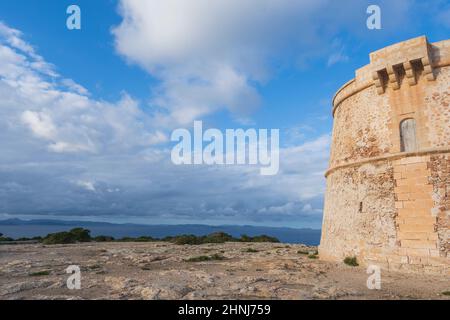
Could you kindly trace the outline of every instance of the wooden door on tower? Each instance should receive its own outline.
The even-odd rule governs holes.
[[[416,127],[416,124],[415,119],[406,119],[401,122],[400,126],[401,146],[401,152],[412,152],[417,151]]]

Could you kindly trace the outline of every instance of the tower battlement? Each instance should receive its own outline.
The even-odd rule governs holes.
[[[435,75],[433,71],[431,48],[425,36],[414,39],[390,46],[370,54],[371,65],[372,71],[372,75],[378,94],[384,94],[387,85],[391,85],[394,90],[398,90],[401,84],[403,75],[406,76],[407,82],[410,86],[417,85],[417,79],[421,74],[429,81],[435,81]]]
[[[450,65],[450,40],[446,40],[430,44],[425,36],[421,36],[413,39],[392,45],[376,51],[370,54],[370,64],[367,65],[357,70],[355,78],[348,82],[338,90],[333,100],[333,115],[335,110],[341,102],[354,94],[371,86],[376,86],[378,94],[384,94],[389,86],[394,90],[398,90],[400,86],[406,84],[412,86],[416,85],[420,78],[424,78],[429,81],[435,81],[439,69]]]

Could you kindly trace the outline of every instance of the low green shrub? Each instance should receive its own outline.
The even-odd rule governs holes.
[[[93,241],[98,242],[111,242],[115,240],[114,237],[101,235],[99,236],[97,236],[93,238]]]
[[[165,240],[178,245],[197,245],[202,244],[201,238],[198,237],[194,235],[179,235],[181,236],[167,237],[166,236]]]
[[[89,242],[93,239],[91,239],[90,230],[85,229],[81,228],[75,228],[69,231],[69,232],[74,238],[76,242]]]
[[[221,232],[217,232],[205,236],[185,235],[174,236],[168,237],[163,238],[162,241],[165,241],[180,245],[195,245],[215,243],[236,242],[250,242],[248,243],[257,242],[268,242],[277,243],[280,241],[276,238],[265,235],[250,237],[246,235],[242,235],[241,238],[235,238],[227,233]]]
[[[135,242],[154,242],[155,240],[155,239],[149,236],[143,236],[135,238]]]
[[[216,232],[203,237],[200,237],[202,243],[222,243],[235,241],[235,239],[230,235],[226,233],[222,232]]]
[[[347,265],[355,267],[360,265],[358,263],[357,261],[357,258],[355,257],[347,257],[344,259],[344,263]]]
[[[157,240],[149,236],[141,236],[136,238],[132,237],[124,237],[118,240],[120,242],[152,242],[157,241]]]
[[[268,236],[267,235],[263,235],[252,237],[246,235],[242,235],[240,239],[238,240],[241,242],[261,242],[278,243],[280,242],[277,238]]]
[[[52,244],[71,244],[79,242],[90,242],[92,239],[90,235],[90,230],[85,229],[81,228],[75,228],[67,232],[62,232],[49,234],[42,239],[42,243],[51,245]]]
[[[200,256],[188,258],[188,259],[184,261],[191,262],[200,262],[207,261],[220,260],[224,260],[225,258],[224,256],[217,254],[213,254],[215,255],[207,256]]]
[[[46,276],[50,275],[50,271],[46,270],[44,271],[34,272],[29,274],[29,276],[35,277],[40,276]]]

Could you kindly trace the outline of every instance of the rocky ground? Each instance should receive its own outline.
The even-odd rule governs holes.
[[[429,276],[382,272],[382,290],[369,290],[366,286],[367,276],[365,268],[347,266],[342,263],[331,263],[313,259],[299,252],[317,250],[306,246],[262,243],[239,243],[211,244],[196,246],[181,246],[165,243],[88,243],[90,244],[45,246],[40,244],[0,245],[0,299],[450,299],[441,293],[450,290],[450,281],[440,276]],[[78,265],[81,269],[81,290],[68,290],[66,283],[68,276],[65,270],[69,265]],[[187,261],[199,256],[211,256],[215,254],[223,256],[225,260]]]

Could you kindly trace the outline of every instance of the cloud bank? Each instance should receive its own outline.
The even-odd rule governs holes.
[[[57,73],[57,68],[38,55],[30,44],[23,40],[21,32],[1,23],[0,28],[0,128],[0,218],[45,216],[59,218],[82,218],[112,221],[134,221],[150,223],[181,223],[185,222],[275,224],[283,225],[292,220],[319,225],[323,188],[323,177],[328,155],[329,136],[322,136],[309,142],[280,150],[282,161],[280,174],[275,177],[260,176],[258,167],[236,166],[230,167],[174,166],[170,161],[170,151],[166,143],[168,128],[164,128],[153,116],[144,112],[140,103],[125,93],[118,102],[108,102],[91,98],[87,89]]]

